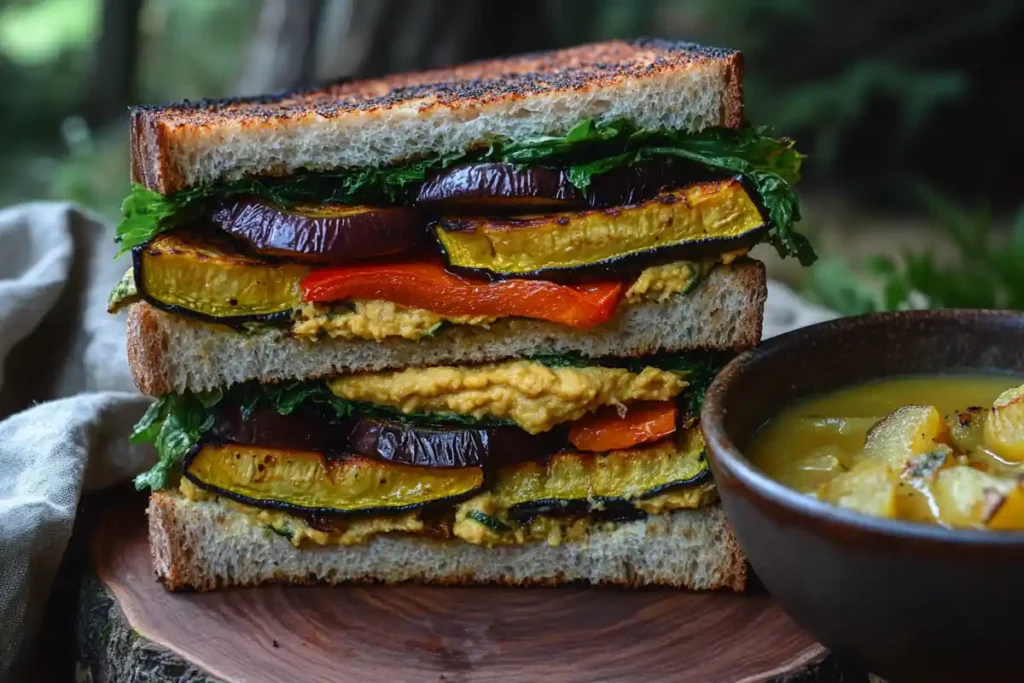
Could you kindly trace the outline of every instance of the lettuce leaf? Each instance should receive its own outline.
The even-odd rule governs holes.
[[[130,438],[133,443],[155,443],[159,461],[148,471],[137,476],[134,481],[137,489],[161,489],[166,487],[172,470],[196,444],[199,440],[213,425],[213,408],[221,399],[220,391],[213,394],[168,394],[156,400],[149,408],[135,428]]]
[[[758,195],[775,229],[770,240],[782,256],[796,256],[803,265],[810,265],[816,257],[808,241],[791,227],[800,219],[799,204],[791,185],[798,181],[804,156],[795,150],[793,140],[771,137],[766,128],[708,129],[698,133],[664,129],[640,130],[623,118],[600,123],[587,118],[562,136],[541,136],[509,143],[495,143],[483,150],[445,155],[433,155],[401,165],[380,168],[366,167],[323,173],[302,173],[285,178],[257,178],[200,186],[164,196],[137,184],[122,205],[123,220],[117,228],[118,255],[150,240],[157,234],[200,216],[205,201],[237,195],[255,195],[287,208],[299,203],[405,204],[411,200],[411,189],[431,173],[457,163],[488,161],[566,168],[572,183],[585,192],[595,175],[653,159],[676,159],[744,176]]]

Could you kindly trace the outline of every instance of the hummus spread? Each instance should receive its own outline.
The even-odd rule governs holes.
[[[389,337],[398,337],[414,340],[430,336],[440,329],[444,323],[464,325],[487,326],[494,322],[494,318],[482,316],[461,316],[447,317],[425,310],[409,308],[384,300],[355,300],[346,304],[336,305],[308,303],[296,311],[291,332],[298,337],[315,338],[325,335],[331,338],[349,338],[372,339],[379,342]]]
[[[675,294],[688,293],[705,277],[717,263],[728,264],[745,255],[749,249],[740,249],[722,254],[714,260],[706,260],[701,262],[679,261],[645,268],[627,291],[624,298],[624,304],[637,304],[649,301],[663,302]]]
[[[307,304],[296,310],[291,330],[294,335],[309,339],[325,336],[332,338],[382,340],[392,337],[416,340],[432,336],[446,324],[488,327],[496,322],[496,318],[481,316],[467,316],[445,317],[429,311],[404,307],[390,302],[375,300],[357,300],[338,304]],[[691,291],[717,263],[727,264],[746,254],[746,248],[722,254],[715,259],[701,262],[681,261],[645,268],[627,291],[621,305],[634,305],[651,301],[662,302],[674,295]]]
[[[354,545],[362,543],[379,534],[394,532],[421,533],[425,530],[425,525],[419,513],[408,513],[399,515],[358,517],[332,520],[330,528],[318,529],[311,526],[303,518],[284,512],[258,508],[233,501],[200,489],[183,477],[180,484],[180,491],[187,500],[218,500],[221,505],[225,505],[245,514],[255,523],[266,527],[268,531],[286,538],[296,547],[307,545]]]
[[[516,360],[501,363],[472,366],[412,368],[396,371],[345,375],[329,381],[328,385],[334,394],[344,399],[394,407],[406,413],[454,413],[467,416],[510,420],[532,435],[546,431],[561,423],[575,420],[604,405],[621,405],[631,401],[645,400],[664,401],[676,397],[688,384],[680,374],[648,366],[637,374],[621,368],[589,367],[552,368],[534,361]]]

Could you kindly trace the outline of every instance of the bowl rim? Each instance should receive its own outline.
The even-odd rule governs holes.
[[[945,309],[871,313],[834,319],[794,330],[767,340],[735,357],[716,377],[707,390],[701,413],[701,425],[712,461],[717,461],[747,488],[771,503],[795,513],[865,532],[901,539],[921,540],[954,545],[1012,547],[1024,545],[1024,531],[989,531],[977,529],[951,529],[935,524],[887,519],[838,507],[803,494],[772,479],[749,460],[727,435],[721,419],[731,383],[745,372],[785,348],[817,344],[854,320],[871,324],[895,324],[910,319],[960,320],[969,319],[1024,319],[1024,313],[1015,311],[976,309]]]

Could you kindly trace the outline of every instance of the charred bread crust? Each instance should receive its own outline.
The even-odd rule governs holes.
[[[296,550],[288,541],[268,532],[260,541],[246,540],[253,545],[240,554],[227,558],[231,574],[214,566],[225,558],[206,557],[204,548],[218,536],[238,531],[237,523],[243,514],[213,501],[197,504],[218,508],[212,521],[207,518],[199,519],[194,506],[176,493],[159,491],[152,494],[148,509],[150,549],[155,576],[170,591],[206,591],[232,587],[249,587],[266,584],[310,585],[328,583],[373,583],[394,584],[407,582],[452,585],[554,586],[572,582],[570,566],[561,571],[516,576],[509,564],[517,561],[506,553],[499,560],[505,571],[485,573],[485,568],[473,563],[488,562],[487,558],[466,562],[458,570],[441,571],[429,561],[429,557],[469,550],[493,552],[460,540],[402,536],[396,540],[399,547],[386,551],[388,563],[379,559],[373,564],[386,565],[370,572],[342,566],[346,556],[379,552],[371,548],[372,540],[362,544]],[[704,539],[702,550],[719,553],[721,557],[708,572],[709,576],[698,577],[694,572],[658,571],[654,576],[631,570],[628,560],[592,583],[604,586],[627,588],[658,586],[704,590],[726,589],[741,592],[747,587],[748,565],[728,524],[722,515],[713,536]],[[330,554],[338,565],[319,572],[302,565],[302,554]],[[270,575],[249,563],[251,558],[264,552],[274,558],[275,570]],[[721,514],[717,505],[709,509],[682,511],[682,514]],[[692,553],[692,539],[687,539],[687,545]],[[643,520],[624,524],[647,524]],[[688,537],[692,528],[681,533]]]
[[[767,288],[764,266],[758,261],[743,259],[725,267],[719,267],[692,292],[674,297],[663,303],[635,304],[637,318],[613,319],[612,327],[587,331],[536,321],[516,319],[494,324],[488,330],[454,327],[433,338],[416,341],[392,339],[382,341],[341,339],[299,340],[278,329],[242,333],[226,326],[205,323],[157,309],[142,301],[128,308],[127,335],[129,366],[137,386],[144,393],[155,397],[173,391],[203,391],[253,379],[266,382],[300,379],[317,379],[346,372],[373,371],[418,366],[493,362],[528,355],[558,352],[577,352],[592,356],[642,356],[660,351],[679,352],[707,350],[740,351],[760,343]],[[628,310],[619,316],[634,315]]]
[[[150,396],[157,397],[172,391],[168,375],[168,336],[166,326],[159,310],[145,303],[134,303],[127,309],[126,338],[129,367],[135,384],[142,393]]]
[[[178,590],[193,585],[200,587],[204,585],[204,578],[197,572],[193,550],[186,541],[182,522],[177,517],[177,508],[171,495],[165,492],[156,491],[151,495],[147,511],[149,536],[151,557],[155,575],[171,590]]]
[[[191,181],[175,161],[181,146],[187,146],[202,138],[216,139],[266,125],[275,126],[370,116],[379,117],[400,108],[416,107],[417,116],[424,120],[440,110],[465,110],[468,118],[495,105],[520,103],[534,98],[608,90],[609,99],[625,98],[638,83],[650,82],[680,72],[721,66],[721,81],[713,88],[721,92],[721,105],[717,120],[705,124],[735,128],[743,123],[742,81],[743,63],[739,51],[654,39],[640,39],[631,42],[617,41],[589,44],[567,49],[471,63],[450,68],[387,76],[382,78],[338,83],[315,90],[302,90],[276,95],[180,103],[166,106],[131,107],[131,158],[132,180],[164,195],[189,186]],[[259,172],[279,176],[285,169],[261,168]],[[392,163],[403,160],[395,158],[379,162]],[[487,139],[478,139],[475,144],[487,144]]]

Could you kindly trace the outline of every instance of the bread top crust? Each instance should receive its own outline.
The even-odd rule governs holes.
[[[359,111],[379,111],[413,103],[424,113],[439,107],[455,108],[479,106],[511,98],[524,98],[543,93],[609,87],[629,78],[653,78],[667,71],[700,67],[712,62],[733,62],[742,59],[738,51],[689,43],[639,38],[634,42],[612,41],[583,45],[571,48],[468,63],[454,67],[391,75],[375,79],[341,82],[314,90],[299,90],[282,94],[181,103],[164,106],[130,108],[131,113],[147,112],[159,114],[160,123],[171,127],[210,125],[225,121],[272,119],[283,120],[312,113],[328,119]],[[735,128],[740,122],[737,111],[730,111],[730,119],[723,124]]]
[[[318,90],[304,90],[278,95],[181,103],[165,106],[131,108],[132,180],[164,193],[215,179],[203,175],[237,176],[242,173],[284,174],[294,169],[276,167],[229,169],[218,167],[215,172],[190,169],[202,144],[196,141],[230,128],[232,134],[271,127],[305,126],[314,118],[318,126],[333,121],[342,124],[369,117],[383,118],[395,112],[424,119],[443,112],[458,112],[458,119],[468,121],[497,107],[497,116],[529,116],[529,101],[608,90],[608,99],[629,98],[631,90],[670,77],[709,71],[709,86],[719,93],[720,104],[712,122],[702,115],[703,124],[737,128],[742,122],[742,56],[738,51],[653,39],[640,39],[632,42],[610,41],[565,49],[471,63],[454,67],[334,84]],[[381,152],[380,159],[366,159],[377,164],[398,161],[393,154]],[[550,122],[551,134],[564,133],[565,124],[557,119]],[[486,144],[489,131],[481,127],[475,144]],[[654,113],[647,118],[671,118],[671,114]],[[685,96],[675,100],[685,109]],[[535,128],[522,132],[537,134]]]

